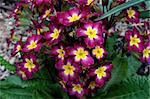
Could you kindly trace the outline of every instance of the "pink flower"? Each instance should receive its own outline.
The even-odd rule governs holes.
[[[145,46],[145,47],[142,52],[141,62],[142,60],[142,62],[146,62],[150,63],[150,44],[147,43]]]
[[[102,37],[102,35],[104,31],[102,25],[102,23],[100,22],[92,23],[94,22],[87,22],[87,24],[86,22],[82,28],[77,29],[76,34],[77,32],[77,37],[84,37],[84,41],[86,44],[88,46],[92,48],[96,45],[102,45],[104,41]]]
[[[15,55],[22,50],[22,44],[19,40],[18,42],[16,42],[15,46],[14,44],[14,49],[12,55]]]

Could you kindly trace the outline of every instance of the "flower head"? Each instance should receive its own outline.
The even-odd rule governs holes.
[[[76,34],[77,32],[77,37],[85,37],[84,40],[87,46],[91,47],[92,49],[95,45],[99,45],[103,44],[104,40],[103,41],[102,35],[104,31],[102,27],[102,24],[99,22],[96,23],[90,22],[86,23],[85,23],[83,27],[78,29],[77,28]]]
[[[135,27],[132,31],[130,30],[127,31],[125,36],[127,41],[128,41],[128,49],[131,50],[141,52],[143,49],[143,39],[141,35],[139,34],[138,29],[137,31]]]
[[[24,46],[22,50],[24,52],[28,52],[34,50],[35,52],[39,52],[42,46],[42,43],[41,45],[40,41],[42,37],[39,35],[37,35],[33,34],[32,36],[28,37],[28,38],[25,45]]]
[[[93,64],[94,64],[94,60],[93,59],[90,55],[88,51],[86,50],[85,49],[83,46],[79,45],[74,45],[74,48],[68,48],[68,55],[74,56],[74,58],[75,62],[80,63],[84,66],[87,67],[88,67]]]
[[[14,44],[14,49],[12,55],[15,55],[22,50],[22,44],[19,40],[18,42],[16,42],[15,46]]]
[[[142,52],[141,62],[142,60],[142,62],[146,62],[150,63],[150,45],[148,44],[146,45],[145,46],[145,47]]]
[[[130,7],[127,11],[127,20],[132,23],[138,23],[139,21],[139,12],[134,9],[135,8]]]

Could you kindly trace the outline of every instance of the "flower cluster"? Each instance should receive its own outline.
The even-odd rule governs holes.
[[[20,62],[16,62],[17,73],[21,78],[25,80],[33,78],[33,74],[40,70],[41,66],[46,65],[43,56],[46,57],[48,62],[53,58],[55,63],[55,67],[57,71],[57,78],[65,91],[71,95],[75,96],[79,98],[86,94],[88,94],[96,91],[96,89],[103,87],[111,77],[111,73],[113,66],[111,60],[107,58],[108,54],[106,42],[108,34],[108,28],[107,26],[111,27],[112,23],[108,22],[108,20],[102,20],[94,22],[96,18],[103,13],[101,12],[96,12],[95,5],[96,0],[35,0],[22,0],[17,4],[12,16],[16,19],[15,28],[16,28],[22,25],[26,27],[24,33],[23,32],[16,43],[15,42],[14,49],[12,55],[20,54],[21,58]],[[136,27],[127,31],[125,37],[124,37],[127,41],[127,47],[129,51],[135,51],[141,54],[141,62],[150,62],[150,36],[148,41],[146,41],[144,36],[140,34]],[[131,7],[125,11],[127,16],[126,18],[129,23],[139,23],[139,12]],[[27,22],[22,22],[21,18],[27,17]],[[116,0],[119,4],[125,2],[125,0]],[[23,13],[27,13],[26,17]],[[12,34],[12,37],[16,34]]]

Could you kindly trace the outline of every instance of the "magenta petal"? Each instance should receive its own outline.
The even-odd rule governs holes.
[[[57,55],[58,54],[57,49],[58,51],[58,46],[53,46],[55,47],[52,47],[51,51],[51,55]]]
[[[82,65],[85,65],[83,66],[87,67],[94,64],[94,60],[91,56],[87,56],[87,58],[86,59],[82,59],[81,61]]]
[[[40,44],[37,44],[37,46],[34,50],[35,52],[39,52],[42,46],[41,42]]]
[[[85,33],[86,31],[80,28],[81,29],[77,29],[76,34],[77,32],[77,37],[86,36],[87,36]]]
[[[96,83],[100,86],[98,87],[102,87],[104,85],[105,81],[102,77],[100,80],[97,76],[96,78]]]
[[[87,37],[87,38],[84,39],[85,42],[87,46],[91,47],[92,48],[96,45],[93,38],[93,40],[89,40],[91,39]]]

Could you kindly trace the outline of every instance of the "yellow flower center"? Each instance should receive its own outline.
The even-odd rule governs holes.
[[[76,91],[80,94],[83,89],[83,87],[82,89],[80,84],[73,84],[73,91]]]
[[[17,48],[17,52],[18,52],[22,49],[20,45],[18,45]]]
[[[128,17],[131,18],[135,18],[134,14],[135,16],[135,11],[131,8],[130,7],[128,11],[127,9]]]
[[[97,59],[98,57],[98,59],[103,57],[104,51],[104,49],[102,48],[99,47],[101,46],[96,46],[95,49],[94,48],[92,52],[94,56],[95,54]]]
[[[95,74],[97,74],[97,76],[100,80],[101,78],[106,76],[105,69],[106,71],[106,66],[101,66],[103,67],[99,67],[99,68],[95,70]]]
[[[94,0],[87,0],[87,5],[90,5],[93,1]]]
[[[86,59],[86,58],[88,54],[88,52],[86,50],[85,52],[83,48],[78,48],[77,51],[74,51],[75,56],[75,60],[79,60],[78,61],[81,59]]]
[[[90,82],[89,87],[90,89],[94,89],[96,85],[95,81],[91,81],[93,82]]]
[[[80,19],[81,17],[81,16],[76,14],[75,12],[72,16],[68,17],[69,21],[70,22],[74,22]]]
[[[86,33],[88,37],[92,40],[93,38],[97,38],[97,36],[96,33],[97,35],[97,30],[92,28],[93,27],[88,27]]]
[[[52,34],[51,33],[52,40],[57,39],[61,31],[55,28]]]
[[[26,59],[25,68],[26,68],[31,72],[32,69],[35,68],[35,64],[33,64],[33,60],[31,59]]]
[[[144,57],[148,58],[150,53],[150,50],[147,48],[143,50],[143,57]]]
[[[131,35],[130,40],[130,44],[131,46],[135,45],[136,47],[140,46],[138,44],[140,43],[140,39],[136,37],[138,36],[136,35],[135,34],[133,38]]]
[[[43,14],[43,18],[49,17],[50,16],[51,10],[46,10],[44,16]]]
[[[67,64],[63,66],[64,71],[65,69],[64,73],[67,75],[70,75],[68,74],[73,75],[75,69],[74,66],[73,67],[69,61]]]
[[[37,47],[37,41],[32,41],[29,43],[31,44],[26,47],[29,49],[33,49]]]
[[[37,30],[37,34],[40,35],[43,31],[43,29],[42,28],[38,28]]]
[[[58,54],[58,57],[62,59],[64,59],[65,52],[62,47],[60,47],[62,48],[57,50]]]

